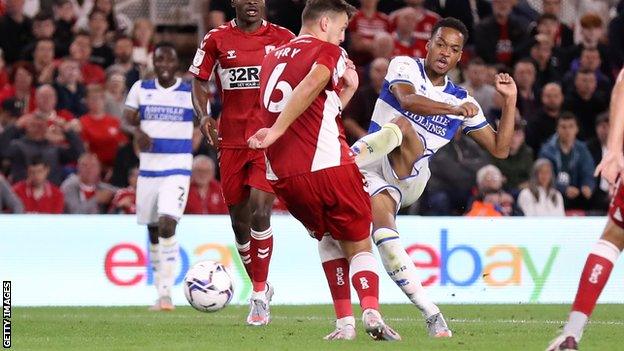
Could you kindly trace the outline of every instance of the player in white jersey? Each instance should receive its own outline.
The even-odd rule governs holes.
[[[178,58],[174,45],[167,43],[160,43],[154,51],[153,62],[156,79],[137,81],[132,87],[127,97],[124,118],[136,127],[134,137],[140,148],[140,156],[139,175],[137,183],[136,211],[139,224],[147,225],[150,242],[149,255],[159,298],[151,310],[172,310],[171,289],[175,282],[175,272],[179,258],[179,247],[175,234],[177,223],[184,211],[188,195],[192,163],[192,145],[191,141],[194,127],[193,123],[194,115],[191,96],[191,85],[174,76],[178,66]]]
[[[437,23],[432,30],[432,36],[427,45],[427,55],[424,60],[402,56],[391,60],[386,79],[373,113],[369,134],[355,143],[351,149],[356,155],[356,161],[366,179],[368,191],[370,195],[373,215],[373,240],[377,246],[388,274],[424,315],[430,335],[434,337],[448,337],[452,335],[439,309],[427,296],[421,284],[413,262],[400,243],[395,216],[398,210],[415,202],[421,195],[430,176],[428,158],[452,139],[457,130],[461,129],[497,158],[507,158],[514,124],[517,91],[513,79],[507,74],[496,75],[496,90],[505,99],[501,119],[497,133],[488,124],[477,102],[463,89],[455,85],[447,76],[447,72],[455,67],[460,58],[467,36],[466,27],[458,19],[446,18]]]

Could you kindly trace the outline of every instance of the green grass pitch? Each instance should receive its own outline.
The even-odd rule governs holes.
[[[437,340],[426,337],[424,322],[415,308],[410,305],[386,305],[381,307],[388,323],[402,335],[404,341],[382,344],[371,340],[362,330],[358,319],[358,336],[355,341],[327,342],[321,338],[333,329],[333,309],[328,305],[290,306],[277,305],[272,307],[273,322],[267,327],[250,327],[245,325],[247,306],[230,306],[219,312],[210,314],[198,312],[184,305],[171,312],[148,312],[145,307],[14,307],[12,313],[12,350],[194,350],[378,350],[382,347],[388,350],[544,350],[548,343],[560,330],[569,310],[569,305],[447,305],[441,307],[455,335],[452,339]],[[613,350],[622,349],[624,305],[598,305],[580,347],[585,350]]]

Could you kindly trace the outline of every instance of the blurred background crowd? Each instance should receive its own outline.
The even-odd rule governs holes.
[[[624,1],[596,0],[363,0],[351,1],[359,10],[350,23],[344,45],[360,73],[360,88],[342,115],[349,144],[365,134],[390,60],[397,55],[424,57],[432,26],[442,17],[455,16],[467,25],[470,35],[459,66],[449,75],[477,99],[490,123],[496,127],[502,104],[492,84],[495,73],[506,72],[513,76],[519,89],[515,129],[508,160],[494,160],[471,139],[459,134],[431,160],[432,177],[419,203],[402,210],[401,214],[492,216],[524,216],[603,215],[610,199],[607,182],[593,176],[593,170],[603,156],[609,127],[608,108],[614,78],[624,63]],[[12,213],[134,213],[138,150],[122,117],[126,93],[135,81],[153,77],[151,60],[154,44],[162,39],[176,42],[181,60],[180,77],[191,79],[185,70],[203,34],[235,17],[229,0],[0,0],[0,210]],[[228,212],[221,196],[215,150],[205,143],[196,130],[193,146],[195,156],[187,214],[222,214]],[[297,33],[305,0],[266,0],[265,18]],[[213,83],[211,103],[216,118],[220,110],[219,93]]]

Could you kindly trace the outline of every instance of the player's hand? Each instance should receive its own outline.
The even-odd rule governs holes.
[[[479,112],[479,108],[474,104],[470,102],[467,102],[460,105],[454,107],[453,110],[452,114],[455,115],[461,116],[468,117],[468,118],[476,116]]]
[[[134,134],[135,139],[139,147],[140,151],[146,152],[151,150],[152,146],[153,143],[151,138],[144,132],[139,128],[137,128]]]
[[[355,90],[358,88],[359,84],[359,78],[354,66],[352,62],[351,63],[351,68],[348,64],[346,70],[342,78],[343,78],[344,88],[349,89]]]
[[[565,193],[566,197],[570,199],[574,199],[578,197],[580,193],[580,190],[576,187],[572,186],[568,186],[566,189]]]
[[[621,152],[612,152],[608,149],[601,161],[597,167],[594,173],[594,177],[602,176],[611,186],[615,185],[621,173],[624,172],[624,154]]]
[[[274,143],[274,142],[282,135],[271,128],[262,128],[256,132],[253,136],[248,139],[248,144],[251,149],[263,149],[268,147]]]
[[[517,94],[517,88],[515,83],[513,79],[509,74],[504,73],[500,73],[495,76],[495,88],[498,93],[501,94],[504,99],[516,98]]]
[[[585,185],[581,187],[581,194],[587,199],[589,199],[592,195],[592,191],[590,187]]]
[[[200,123],[200,131],[205,138],[207,139],[208,143],[216,148],[220,148],[220,140],[218,136],[218,132],[216,128],[216,121],[210,116],[202,116]]]

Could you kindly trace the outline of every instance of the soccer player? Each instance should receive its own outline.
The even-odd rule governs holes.
[[[592,247],[581,275],[577,292],[568,321],[564,327],[562,334],[552,342],[546,351],[567,350],[578,350],[578,344],[582,336],[584,328],[596,305],[597,301],[624,246],[624,187],[622,180],[624,169],[624,157],[623,152],[624,136],[624,69],[619,74],[612,92],[609,121],[610,126],[606,153],[595,171],[595,177],[600,175],[616,188],[610,205],[608,221],[600,239]]]
[[[353,315],[344,316],[344,296],[335,296],[333,285],[344,286],[350,279],[358,294],[363,312],[362,319],[367,333],[377,340],[399,340],[400,336],[385,324],[378,310],[378,276],[375,270],[376,260],[371,252],[370,231],[371,220],[370,201],[363,187],[363,181],[346,143],[340,114],[342,107],[348,104],[359,84],[355,68],[338,45],[343,41],[349,17],[356,10],[344,0],[308,0],[303,11],[301,32],[297,38],[267,55],[262,65],[260,81],[260,101],[265,119],[270,128],[262,128],[248,140],[251,148],[266,148],[267,176],[276,194],[293,216],[303,223],[313,237],[322,242],[339,242],[340,246],[332,246],[332,251],[320,253],[325,268],[328,261],[339,261],[344,264],[342,272],[328,277],[333,299],[341,301],[336,310],[338,318],[354,323]],[[355,337],[354,329],[350,338]]]
[[[454,18],[445,18],[436,23],[432,30],[432,37],[427,44],[427,54],[425,59],[400,56],[391,61],[385,81],[374,110],[368,135],[356,142],[351,149],[356,155],[356,162],[366,179],[368,191],[370,195],[373,215],[373,240],[377,246],[387,273],[424,315],[430,336],[437,337],[448,337],[452,335],[439,309],[427,296],[421,284],[413,262],[400,243],[395,216],[400,208],[414,203],[421,195],[430,176],[428,158],[449,142],[460,128],[496,158],[507,158],[513,132],[517,91],[514,81],[508,74],[496,75],[495,88],[504,100],[500,123],[496,133],[488,124],[478,103],[462,88],[454,84],[447,76],[448,71],[454,68],[461,57],[468,33],[463,23]]]
[[[138,223],[147,225],[150,242],[149,255],[155,278],[155,284],[159,297],[152,310],[173,310],[174,306],[171,299],[171,289],[174,284],[177,265],[179,258],[179,247],[175,234],[176,226],[185,208],[189,189],[192,161],[193,108],[191,98],[191,85],[174,76],[178,66],[178,58],[174,46],[169,43],[160,43],[155,48],[153,62],[156,79],[137,81],[131,88],[127,97],[124,118],[135,127],[134,135],[141,151],[139,157],[140,163],[136,194],[136,210]]]
[[[263,20],[264,0],[231,0],[237,14],[235,19],[207,33],[197,51],[189,71],[195,76],[193,83],[193,103],[197,116],[201,118],[200,129],[209,142],[218,149],[223,195],[228,207],[239,253],[253,286],[247,324],[261,326],[270,323],[269,303],[274,290],[266,284],[273,245],[273,236],[270,224],[270,215],[275,197],[272,189],[265,176],[265,161],[263,152],[249,149],[245,140],[262,126],[258,102],[260,67],[265,54],[295,37],[289,30]],[[207,82],[216,66],[216,82],[221,90],[223,108],[218,125],[218,136],[216,130],[216,121],[209,111]]]

